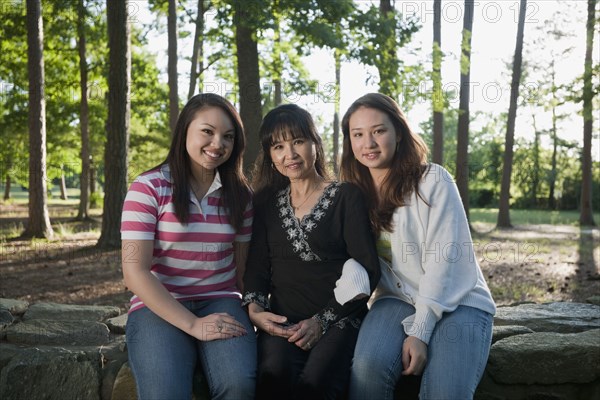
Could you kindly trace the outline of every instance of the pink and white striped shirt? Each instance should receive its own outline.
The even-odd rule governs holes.
[[[218,170],[206,195],[199,201],[193,193],[190,194],[190,214],[188,224],[183,226],[177,219],[172,201],[172,182],[169,166],[165,164],[141,175],[131,184],[124,203],[121,224],[121,237],[125,240],[154,240],[154,247],[151,271],[173,296],[180,301],[224,297],[242,298],[236,283],[236,271],[233,253],[233,242],[250,242],[252,228],[253,210],[251,202],[247,205],[244,214],[243,227],[238,232],[230,225],[227,209],[218,205],[222,194],[222,186]],[[141,308],[145,305],[135,294],[131,300],[129,313]]]

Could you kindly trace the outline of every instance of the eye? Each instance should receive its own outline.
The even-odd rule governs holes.
[[[235,135],[233,134],[226,134],[224,135],[226,140],[230,141],[234,141],[235,139]]]
[[[357,138],[362,136],[362,133],[360,132],[356,132],[353,134],[354,135],[352,136]]]
[[[213,133],[211,129],[205,128],[206,129],[202,129],[202,132],[208,135],[212,135]]]
[[[295,145],[301,145],[305,143],[305,140],[303,139],[295,139],[294,142]]]
[[[379,128],[375,130],[374,133],[378,134],[382,134],[386,132],[385,128]]]
[[[281,144],[275,144],[270,147],[274,150],[279,150],[283,147],[282,146]]]

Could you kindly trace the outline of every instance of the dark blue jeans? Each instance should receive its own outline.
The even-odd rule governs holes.
[[[136,382],[139,399],[170,399],[191,399],[193,374],[199,364],[207,380],[212,399],[253,399],[255,394],[256,370],[256,338],[253,327],[245,311],[241,308],[239,299],[226,298],[183,302],[182,304],[199,317],[218,312],[228,313],[245,326],[249,334],[236,338],[204,342],[198,340],[163,320],[147,308],[142,308],[131,313],[128,318],[126,335],[129,360]]]

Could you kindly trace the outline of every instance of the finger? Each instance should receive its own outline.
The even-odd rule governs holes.
[[[403,370],[402,374],[404,375],[408,374],[406,372],[410,366],[410,363],[411,359],[410,354],[407,348],[405,347],[403,347],[402,354],[402,360]]]

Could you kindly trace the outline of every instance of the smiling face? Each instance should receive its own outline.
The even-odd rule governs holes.
[[[315,163],[317,154],[315,144],[307,138],[301,137],[294,138],[289,135],[282,135],[273,142],[269,151],[272,161],[278,172],[287,177],[291,180],[296,179],[303,179],[308,177],[315,172]]]
[[[349,135],[352,149],[355,159],[368,168],[372,175],[379,175],[387,173],[390,167],[396,151],[397,144],[401,139],[397,133],[390,119],[385,113],[373,108],[360,107],[349,117]]]
[[[192,170],[194,175],[208,171],[212,174],[216,168],[226,162],[232,154],[235,140],[235,131],[233,123],[227,114],[220,107],[205,107],[196,112],[194,118],[189,125],[186,138],[186,149],[189,156]]]

